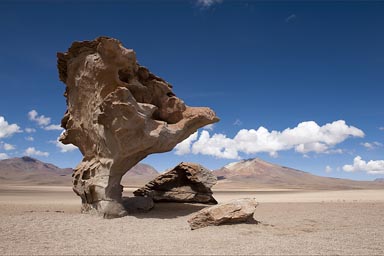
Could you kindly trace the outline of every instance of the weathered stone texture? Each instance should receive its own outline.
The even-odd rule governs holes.
[[[151,197],[155,202],[162,201],[174,202],[193,203],[217,204],[217,201],[213,198],[211,188],[217,181],[216,176],[209,170],[198,164],[192,163],[186,163],[182,162],[174,168],[158,176],[158,177],[151,181],[142,188],[135,191],[133,195]]]
[[[192,230],[209,226],[216,225],[214,226],[226,224],[242,223],[246,222],[251,223],[257,223],[257,221],[253,219],[254,212],[258,204],[255,199],[247,198],[242,199],[238,199],[228,202],[205,208],[194,214],[188,221],[190,226]]]
[[[74,42],[66,53],[57,53],[59,77],[66,85],[65,95],[67,102],[67,110],[61,122],[62,126],[65,130],[59,140],[65,144],[73,144],[79,148],[84,157],[82,161],[76,168],[73,175],[73,189],[81,198],[84,212],[93,211],[110,216],[121,216],[126,214],[122,205],[121,197],[123,188],[120,184],[122,176],[133,166],[150,154],[169,151],[200,127],[219,121],[214,112],[208,108],[189,107],[173,93],[171,85],[161,78],[154,75],[145,67],[139,65],[134,50],[124,48],[118,40],[106,37],[100,37],[91,41]]]

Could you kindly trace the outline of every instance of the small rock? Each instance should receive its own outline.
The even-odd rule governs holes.
[[[253,215],[258,204],[255,199],[247,198],[242,199],[238,199],[228,202],[205,208],[194,214],[188,221],[189,224],[192,230],[205,227],[207,226],[240,223],[257,223],[257,221],[253,219]]]

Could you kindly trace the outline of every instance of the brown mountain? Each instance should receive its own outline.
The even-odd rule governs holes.
[[[73,169],[69,168],[62,169],[52,164],[46,163],[30,157],[25,156],[20,158],[15,158],[0,160],[0,184],[38,185],[64,185],[71,186],[72,182],[72,175]],[[128,172],[123,178],[122,184],[126,185],[143,185],[157,176],[158,172],[150,165],[139,163]]]
[[[383,183],[366,181],[357,181],[344,179],[324,177],[314,175],[307,172],[301,171],[267,162],[257,158],[255,159],[249,159],[229,164],[218,170],[213,171],[218,178],[217,188],[289,188],[312,189],[344,189],[367,188],[384,188]]]
[[[34,184],[38,185],[61,184],[71,184],[71,180],[72,170],[71,168],[62,169],[52,164],[42,162],[36,159],[29,157],[25,156],[20,158],[14,158],[2,160],[0,162],[0,183],[21,184]]]
[[[121,184],[125,186],[126,187],[141,187],[158,176],[159,174],[156,169],[149,165],[147,164],[139,163],[130,170],[123,176]]]

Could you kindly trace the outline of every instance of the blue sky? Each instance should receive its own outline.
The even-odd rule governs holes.
[[[190,106],[210,106],[222,120],[213,126],[202,129],[172,152],[149,156],[145,161],[161,171],[183,161],[196,161],[213,170],[238,159],[258,157],[268,161],[325,176],[370,180],[384,176],[384,71],[384,2],[376,1],[303,2],[186,0],[180,1],[4,1],[0,2],[0,86],[0,159],[27,155],[64,167],[73,167],[82,159],[79,150],[57,144],[57,138],[61,132],[58,126],[66,108],[63,94],[65,87],[59,80],[56,68],[56,52],[65,51],[73,41],[88,40],[104,35],[118,38],[125,47],[134,49],[141,64],[174,85],[174,92]]]

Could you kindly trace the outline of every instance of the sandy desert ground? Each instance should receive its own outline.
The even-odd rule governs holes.
[[[192,213],[206,206],[197,205],[166,203],[157,204],[151,212],[137,214],[118,219],[103,219],[99,217],[79,213],[79,198],[73,194],[70,187],[36,186],[11,186],[1,185],[0,190],[0,254],[33,254],[46,255],[103,254],[185,255],[320,255],[384,255],[384,190],[307,191],[283,190],[279,191],[265,189],[261,191],[254,191],[247,189],[240,191],[217,191],[213,193],[220,203],[234,198],[255,197],[260,203],[253,217],[262,223],[256,224],[242,224],[211,227],[191,231],[186,221]],[[132,190],[128,189],[125,195],[129,195]]]

